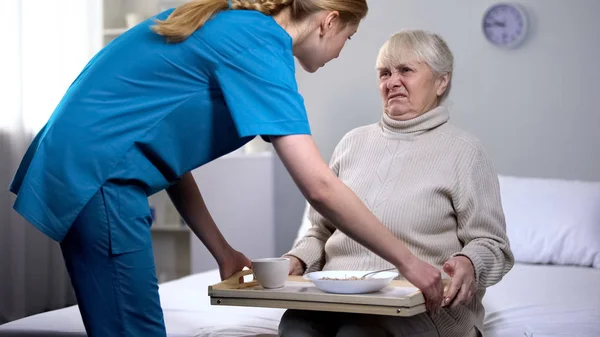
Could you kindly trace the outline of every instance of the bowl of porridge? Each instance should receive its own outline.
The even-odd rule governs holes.
[[[316,287],[323,291],[330,293],[345,294],[359,294],[376,292],[388,286],[392,280],[399,276],[398,272],[388,271],[382,272],[364,277],[370,271],[319,271],[309,273],[304,275],[304,279],[308,280],[314,283]]]

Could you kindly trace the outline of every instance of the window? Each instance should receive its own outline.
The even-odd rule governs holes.
[[[0,29],[4,32],[11,32],[3,36],[3,47],[0,53],[0,83],[2,111],[0,115],[0,128],[10,129],[23,127],[26,131],[35,133],[43,126],[69,86],[92,56],[101,47],[101,1],[91,0],[85,1],[75,0],[35,1],[3,0],[0,6],[3,18],[0,22]]]

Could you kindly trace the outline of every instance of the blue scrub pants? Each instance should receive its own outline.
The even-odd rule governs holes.
[[[151,221],[147,198],[142,189],[133,185],[109,184],[104,185],[90,201],[76,220],[61,244],[64,259],[77,297],[79,308],[88,336],[109,336],[113,337],[130,336],[167,336],[159,297],[150,232]]]

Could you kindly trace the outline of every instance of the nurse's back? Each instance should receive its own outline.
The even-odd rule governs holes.
[[[292,38],[272,18],[257,11],[222,11],[183,41],[172,43],[152,30],[155,19],[164,20],[173,12],[168,10],[134,27],[111,42],[92,59],[71,86],[42,131],[36,138],[13,181],[10,190],[19,195],[15,208],[48,235],[57,240],[63,237],[80,210],[107,179],[117,174],[144,182],[151,191],[161,190],[182,174],[240,146],[246,141],[242,131],[236,128],[223,92],[228,76],[217,76],[216,71],[240,64],[235,58],[257,50],[266,51],[291,70],[281,74],[293,82]],[[135,177],[143,169],[145,176]],[[214,140],[217,134],[221,141]]]
[[[151,26],[155,23],[152,18],[133,28],[107,45],[89,64],[72,86],[52,118],[55,122],[63,118],[74,119],[85,119],[96,136],[112,140],[121,139],[126,142],[135,139],[149,127],[191,97],[203,91],[219,90],[214,73],[221,63],[243,52],[257,48],[270,49],[293,61],[291,51],[291,40],[285,31],[270,17],[255,11],[226,11],[220,13],[185,40],[177,43],[168,43],[165,38],[153,32]],[[157,16],[163,20],[170,14],[170,10]],[[209,113],[198,108],[197,114]]]

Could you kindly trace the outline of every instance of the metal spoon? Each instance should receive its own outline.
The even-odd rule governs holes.
[[[362,276],[361,278],[364,279],[368,276],[366,275],[374,275],[381,272],[390,271],[396,270],[396,268],[387,268],[389,269],[384,269],[367,273]]]

